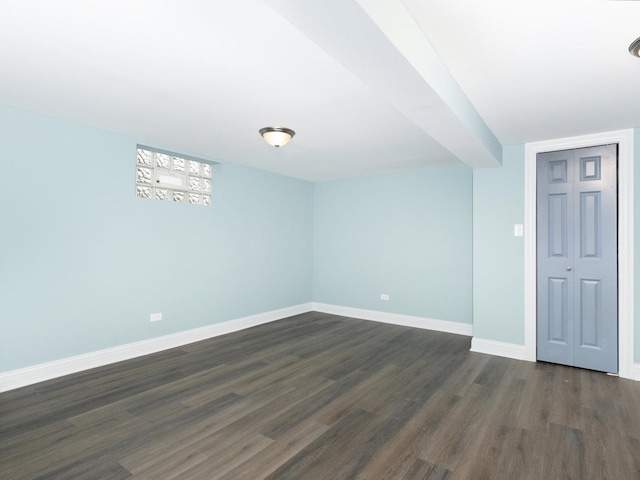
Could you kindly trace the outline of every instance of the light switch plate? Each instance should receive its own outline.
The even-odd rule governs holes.
[[[523,224],[514,224],[514,236],[517,237],[523,237]]]

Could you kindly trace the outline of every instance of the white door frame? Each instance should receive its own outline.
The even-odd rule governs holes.
[[[525,360],[536,361],[537,330],[536,293],[536,175],[536,157],[538,153],[618,143],[618,317],[619,377],[634,378],[634,279],[633,275],[634,257],[634,176],[634,130],[624,130],[538,142],[525,144],[525,217],[524,221],[525,285]]]

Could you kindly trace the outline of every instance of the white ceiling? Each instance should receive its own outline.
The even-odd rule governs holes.
[[[634,94],[640,81],[640,61],[627,54],[628,44],[640,35],[640,1],[538,0],[534,2],[451,0],[219,0],[142,1],[122,0],[0,0],[0,103],[128,135],[140,143],[220,161],[237,163],[309,180],[318,181],[462,162],[472,166],[498,165],[499,146],[553,138],[640,126],[640,99]],[[256,131],[267,125],[292,127],[297,133],[291,143],[277,150],[265,144]]]
[[[461,0],[403,0],[470,100],[503,145],[510,145],[625,128],[640,127],[640,97],[634,93],[640,85],[640,60],[627,53],[630,43],[640,36],[640,2],[619,0],[539,0],[531,1],[495,0],[483,1]]]

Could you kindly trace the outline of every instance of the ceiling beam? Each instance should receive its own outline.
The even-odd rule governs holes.
[[[381,97],[387,101],[405,116],[464,163],[473,168],[500,166],[502,161],[502,147],[451,75],[431,45],[400,0],[272,0],[264,0],[272,8]]]

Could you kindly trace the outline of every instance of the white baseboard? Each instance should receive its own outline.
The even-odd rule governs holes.
[[[488,340],[474,338],[472,339],[471,350],[473,352],[487,354],[521,360],[527,360],[525,357],[525,346]],[[633,380],[640,381],[640,364],[635,364],[633,368],[632,376],[627,378],[629,378]]]
[[[471,324],[466,324],[462,323],[405,315],[382,312],[378,311],[354,308],[314,302],[311,307],[315,311],[348,317],[374,321],[402,326],[439,331],[461,335],[472,336],[473,328]]]
[[[474,337],[471,344],[471,351],[474,352],[510,358],[520,360],[525,360],[526,354],[524,345],[513,344],[489,340],[481,339]]]
[[[0,393],[33,384],[90,369],[154,353],[286,318],[291,316],[313,311],[397,325],[438,331],[469,336],[473,333],[472,325],[440,320],[318,303],[307,303],[224,322],[102,350],[45,363],[7,372],[0,373]],[[525,347],[520,345],[473,338],[470,351],[521,360],[525,360]],[[635,364],[633,370],[633,378],[640,382],[640,364]]]
[[[168,335],[66,358],[3,373],[0,373],[0,392],[6,391],[90,369],[150,354],[233,332],[307,312],[312,311],[312,303],[307,303],[254,315]]]

